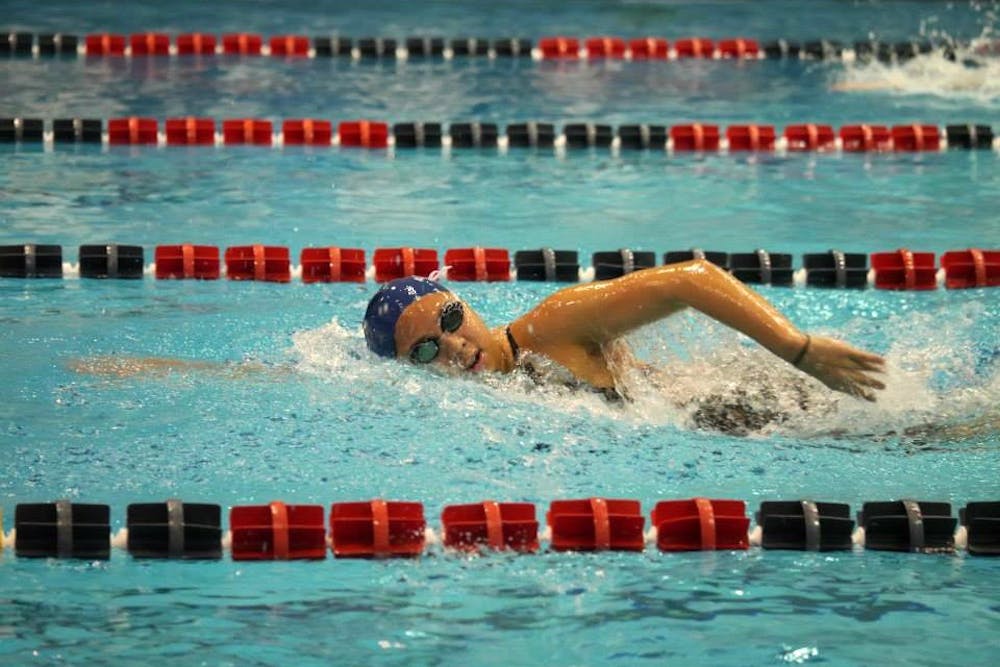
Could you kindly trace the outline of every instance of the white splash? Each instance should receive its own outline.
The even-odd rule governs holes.
[[[726,329],[703,318],[677,319],[651,334],[661,342],[667,335],[683,351],[679,355],[662,343],[650,346],[663,370],[660,388],[632,375],[629,394],[636,400],[630,408],[644,421],[680,423],[689,427],[711,428],[713,420],[738,425],[745,414],[750,414],[748,434],[778,434],[806,437],[907,435],[929,439],[995,438],[1000,428],[1000,356],[984,362],[969,339],[976,319],[990,316],[981,302],[947,306],[946,312],[904,313],[890,317],[884,326],[894,340],[885,355],[887,361],[886,386],[874,404],[835,393]],[[851,339],[851,326],[848,322],[839,331],[816,332]],[[987,341],[1000,351],[1000,340]]]
[[[980,45],[974,44],[968,48],[956,50],[953,60],[940,50],[914,58],[899,64],[887,64],[874,61],[869,63],[855,62],[835,71],[831,89],[842,92],[889,92],[902,95],[924,95],[952,100],[973,101],[986,104],[995,102],[1000,99],[1000,54],[989,53]]]
[[[321,327],[298,332],[292,335],[293,352],[297,359],[297,366],[300,371],[315,375],[333,375],[347,379],[355,379],[363,372],[362,368],[370,362],[370,356],[365,351],[365,343],[360,327],[353,330],[340,324],[336,319]]]

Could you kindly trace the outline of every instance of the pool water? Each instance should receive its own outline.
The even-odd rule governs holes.
[[[646,514],[658,499],[700,496],[744,499],[752,512],[762,500],[810,498],[850,503],[903,498],[964,503],[1000,498],[1000,302],[994,289],[897,293],[757,287],[800,327],[840,337],[888,356],[890,386],[874,406],[831,394],[706,317],[684,313],[629,338],[642,356],[668,369],[673,385],[665,392],[640,388],[626,406],[512,377],[455,380],[371,358],[358,323],[375,285],[165,281],[1,280],[0,497],[9,531],[15,504],[66,499],[110,504],[114,529],[123,527],[126,504],[175,498],[223,505],[388,499],[421,500],[433,528],[444,505],[492,499],[535,502],[541,518],[551,499],[599,496],[641,499]],[[418,561],[142,562],[119,550],[106,562],[16,559],[9,548],[0,555],[0,661],[8,663],[169,664],[774,664],[991,664],[1000,627],[1000,575],[996,559],[867,552],[614,553],[458,556],[433,545]],[[998,247],[1000,166],[994,151],[898,155],[676,155],[621,151],[365,151],[283,148],[40,148],[2,147],[0,243],[59,243],[69,259],[86,243],[158,244],[271,245],[363,247],[415,246],[577,249],[585,265],[594,251],[616,249],[753,251],[804,252]],[[450,121],[679,122],[982,123],[1000,129],[993,65],[956,89],[940,83],[959,75],[939,61],[883,68],[901,90],[843,93],[834,84],[883,75],[863,66],[811,62],[553,63],[462,60],[373,64],[315,60],[81,60],[0,60],[5,92],[1,115],[32,117],[186,116]],[[313,3],[174,4],[171,12],[112,3],[10,3],[8,28],[27,31],[204,31],[409,36],[638,35],[896,40],[941,33],[965,40],[989,32],[990,10],[961,4],[775,3],[553,3],[372,3],[317,12]],[[724,394],[751,387],[760,406],[784,412],[784,420],[746,437],[699,429],[680,397]],[[508,322],[556,288],[544,283],[452,285],[490,323]],[[109,355],[219,361],[219,369],[122,378],[76,373],[75,363]]]

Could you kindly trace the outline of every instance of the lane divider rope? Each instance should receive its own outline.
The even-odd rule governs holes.
[[[760,152],[782,154],[797,152],[843,153],[891,152],[937,152],[952,149],[1000,149],[1000,139],[990,125],[909,123],[890,126],[865,124],[843,125],[835,132],[833,126],[813,123],[791,124],[779,134],[771,124],[737,124],[724,127],[699,122],[673,125],[629,124],[616,127],[601,123],[567,123],[560,130],[552,123],[530,122],[508,124],[503,134],[496,123],[454,122],[447,126],[439,122],[395,123],[373,120],[343,120],[336,126],[328,119],[287,119],[276,123],[266,119],[223,119],[218,123],[212,118],[168,118],[161,124],[156,118],[134,117],[103,119],[52,119],[0,117],[0,144],[42,145],[48,148],[70,144],[99,144],[103,146],[202,147],[252,146],[276,148],[295,146],[383,149],[423,148],[449,150],[465,148],[495,149],[502,154],[516,148],[552,149],[558,152],[576,149],[659,150],[671,153],[733,153]]]
[[[626,249],[593,252],[590,267],[581,265],[578,251],[544,248],[511,252],[502,248],[449,248],[441,261],[435,248],[376,248],[369,266],[364,249],[334,247],[301,249],[299,264],[293,264],[289,247],[257,245],[227,247],[222,254],[217,246],[183,244],[155,246],[153,263],[147,264],[143,246],[108,244],[79,246],[78,263],[65,262],[61,245],[24,244],[0,245],[0,278],[33,279],[175,279],[255,281],[291,283],[383,282],[412,275],[461,282],[553,281],[560,282],[585,282],[612,279],[643,269],[697,259],[711,262],[743,282],[783,287],[872,288],[895,290],[922,290],[1000,287],[1000,250],[967,249],[946,251],[938,258],[934,252],[914,252],[907,248],[873,253],[846,253],[837,249],[803,255],[800,267],[793,267],[793,255],[759,248],[742,254],[696,249],[663,252]]]
[[[529,58],[533,60],[720,60],[821,60],[900,63],[922,55],[938,52],[952,61],[965,52],[990,55],[996,51],[998,42],[982,39],[969,41],[920,39],[890,42],[859,40],[846,44],[837,40],[799,40],[776,39],[765,41],[747,38],[723,38],[688,37],[671,40],[657,36],[627,38],[607,35],[582,38],[567,36],[544,36],[534,40],[527,38],[496,38],[492,39],[427,37],[416,36],[403,39],[376,37],[353,38],[339,35],[311,37],[301,34],[265,36],[255,33],[228,33],[220,36],[203,32],[172,35],[159,32],[144,32],[128,34],[96,33],[80,36],[68,33],[13,32],[0,35],[0,55],[40,58],[47,57],[117,57],[124,58],[214,56],[305,58],[389,59],[430,58],[449,60],[456,58]]]
[[[326,524],[323,505],[272,503],[230,507],[228,531],[223,531],[220,505],[182,502],[178,500],[128,505],[126,527],[112,532],[109,505],[74,503],[63,499],[52,503],[25,503],[16,505],[14,529],[5,535],[0,529],[0,548],[11,548],[21,557],[108,559],[113,548],[125,550],[137,558],[219,559],[228,550],[234,560],[325,559],[329,550],[337,557],[381,558],[423,555],[430,545],[463,552],[511,551],[534,554],[545,540],[550,551],[642,551],[652,543],[662,552],[763,549],[810,551],[882,550],[921,553],[952,553],[960,549],[974,555],[1000,556],[1000,501],[968,502],[955,517],[950,503],[909,499],[865,502],[854,520],[849,504],[808,499],[762,502],[755,514],[756,524],[752,529],[744,500],[698,498],[657,501],[651,513],[649,530],[638,499],[593,498],[552,501],[540,527],[534,504],[485,501],[444,507],[438,531],[428,526],[421,502],[383,500],[332,503]]]

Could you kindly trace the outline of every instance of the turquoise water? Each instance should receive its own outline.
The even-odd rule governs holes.
[[[369,358],[357,323],[374,286],[153,281],[1,281],[0,494],[8,531],[16,503],[63,499],[111,504],[113,527],[123,527],[126,504],[175,498],[223,505],[389,499],[422,500],[434,528],[444,505],[490,499],[534,501],[541,517],[551,499],[596,496],[640,498],[647,514],[656,500],[700,495],[744,499],[752,512],[762,500],[809,497],[850,503],[906,497],[964,503],[999,496],[1000,438],[994,426],[966,432],[917,432],[997,416],[1000,306],[995,289],[902,294],[759,288],[802,328],[829,333],[888,356],[890,387],[877,405],[862,405],[806,384],[811,410],[797,409],[794,373],[706,318],[686,314],[638,333],[631,340],[645,357],[668,368],[676,382],[669,395],[643,390],[625,408],[511,378],[451,380]],[[552,554],[464,558],[434,548],[416,562],[141,563],[116,550],[108,563],[35,561],[0,555],[0,660],[13,664],[511,664],[991,664],[1000,623],[998,564],[993,559],[866,552],[840,553]],[[195,243],[309,245],[454,247],[573,248],[588,265],[590,252],[619,248],[807,252],[998,247],[1000,166],[993,151],[913,155],[676,156],[604,152],[381,152],[285,149],[40,149],[2,148],[0,243],[60,243],[71,261],[79,244],[110,241],[144,245]],[[869,72],[819,63],[619,63],[611,65],[447,62],[374,65],[262,59],[246,62],[0,60],[5,89],[1,116],[187,115],[441,120],[653,122],[981,122],[1000,130],[1000,114],[987,77],[954,94],[929,84],[924,73],[895,68],[910,87],[903,92],[836,93],[830,85]],[[528,4],[372,3],[317,12],[313,4],[241,3],[213,9],[182,3],[171,13],[110,3],[92,5],[7,3],[11,30],[203,30],[408,35],[642,34],[857,39],[904,39],[937,29],[956,37],[977,37],[990,20],[987,10],[929,3],[811,3],[808,14],[796,3],[648,3]],[[724,393],[735,385],[772,387],[788,420],[747,438],[698,430],[672,397]],[[178,357],[266,367],[252,373],[191,372],[148,378],[110,378],[74,373],[74,360],[103,355]],[[455,287],[491,323],[509,321],[554,287],[511,283]]]

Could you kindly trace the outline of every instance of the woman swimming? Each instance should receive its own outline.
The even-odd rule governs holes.
[[[626,334],[689,306],[754,339],[772,353],[835,390],[872,401],[884,385],[876,376],[884,371],[883,358],[833,339],[802,333],[762,297],[719,268],[703,259],[640,270],[613,280],[569,287],[554,293],[524,315],[505,326],[489,329],[478,315],[448,289],[431,280],[413,277],[398,279],[383,286],[370,300],[364,318],[364,332],[369,349],[382,357],[396,358],[453,372],[511,372],[520,369],[537,378],[543,368],[564,370],[562,381],[589,387],[614,399],[625,398],[623,374],[645,366],[636,360],[622,339]]]
[[[772,353],[835,390],[872,401],[884,385],[877,377],[884,369],[884,359],[833,339],[802,333],[760,295],[705,259],[640,270],[616,279],[572,286],[554,293],[524,315],[505,326],[489,329],[474,310],[441,284],[425,278],[407,277],[384,284],[370,300],[362,323],[368,348],[381,357],[397,358],[450,373],[523,373],[538,383],[595,391],[620,404],[630,398],[627,380],[638,378],[657,393],[670,394],[675,381],[666,371],[637,360],[623,336],[689,306],[754,339]],[[787,419],[787,398],[803,412],[818,409],[802,382],[780,387],[764,386],[752,378],[743,378],[725,391],[696,396],[689,389],[669,396],[679,407],[690,407],[693,426],[739,435],[756,432]],[[290,372],[293,367],[249,362],[219,362],[116,356],[90,357],[73,361],[70,366],[77,372],[115,377],[158,376],[188,372],[207,372],[232,377]]]

